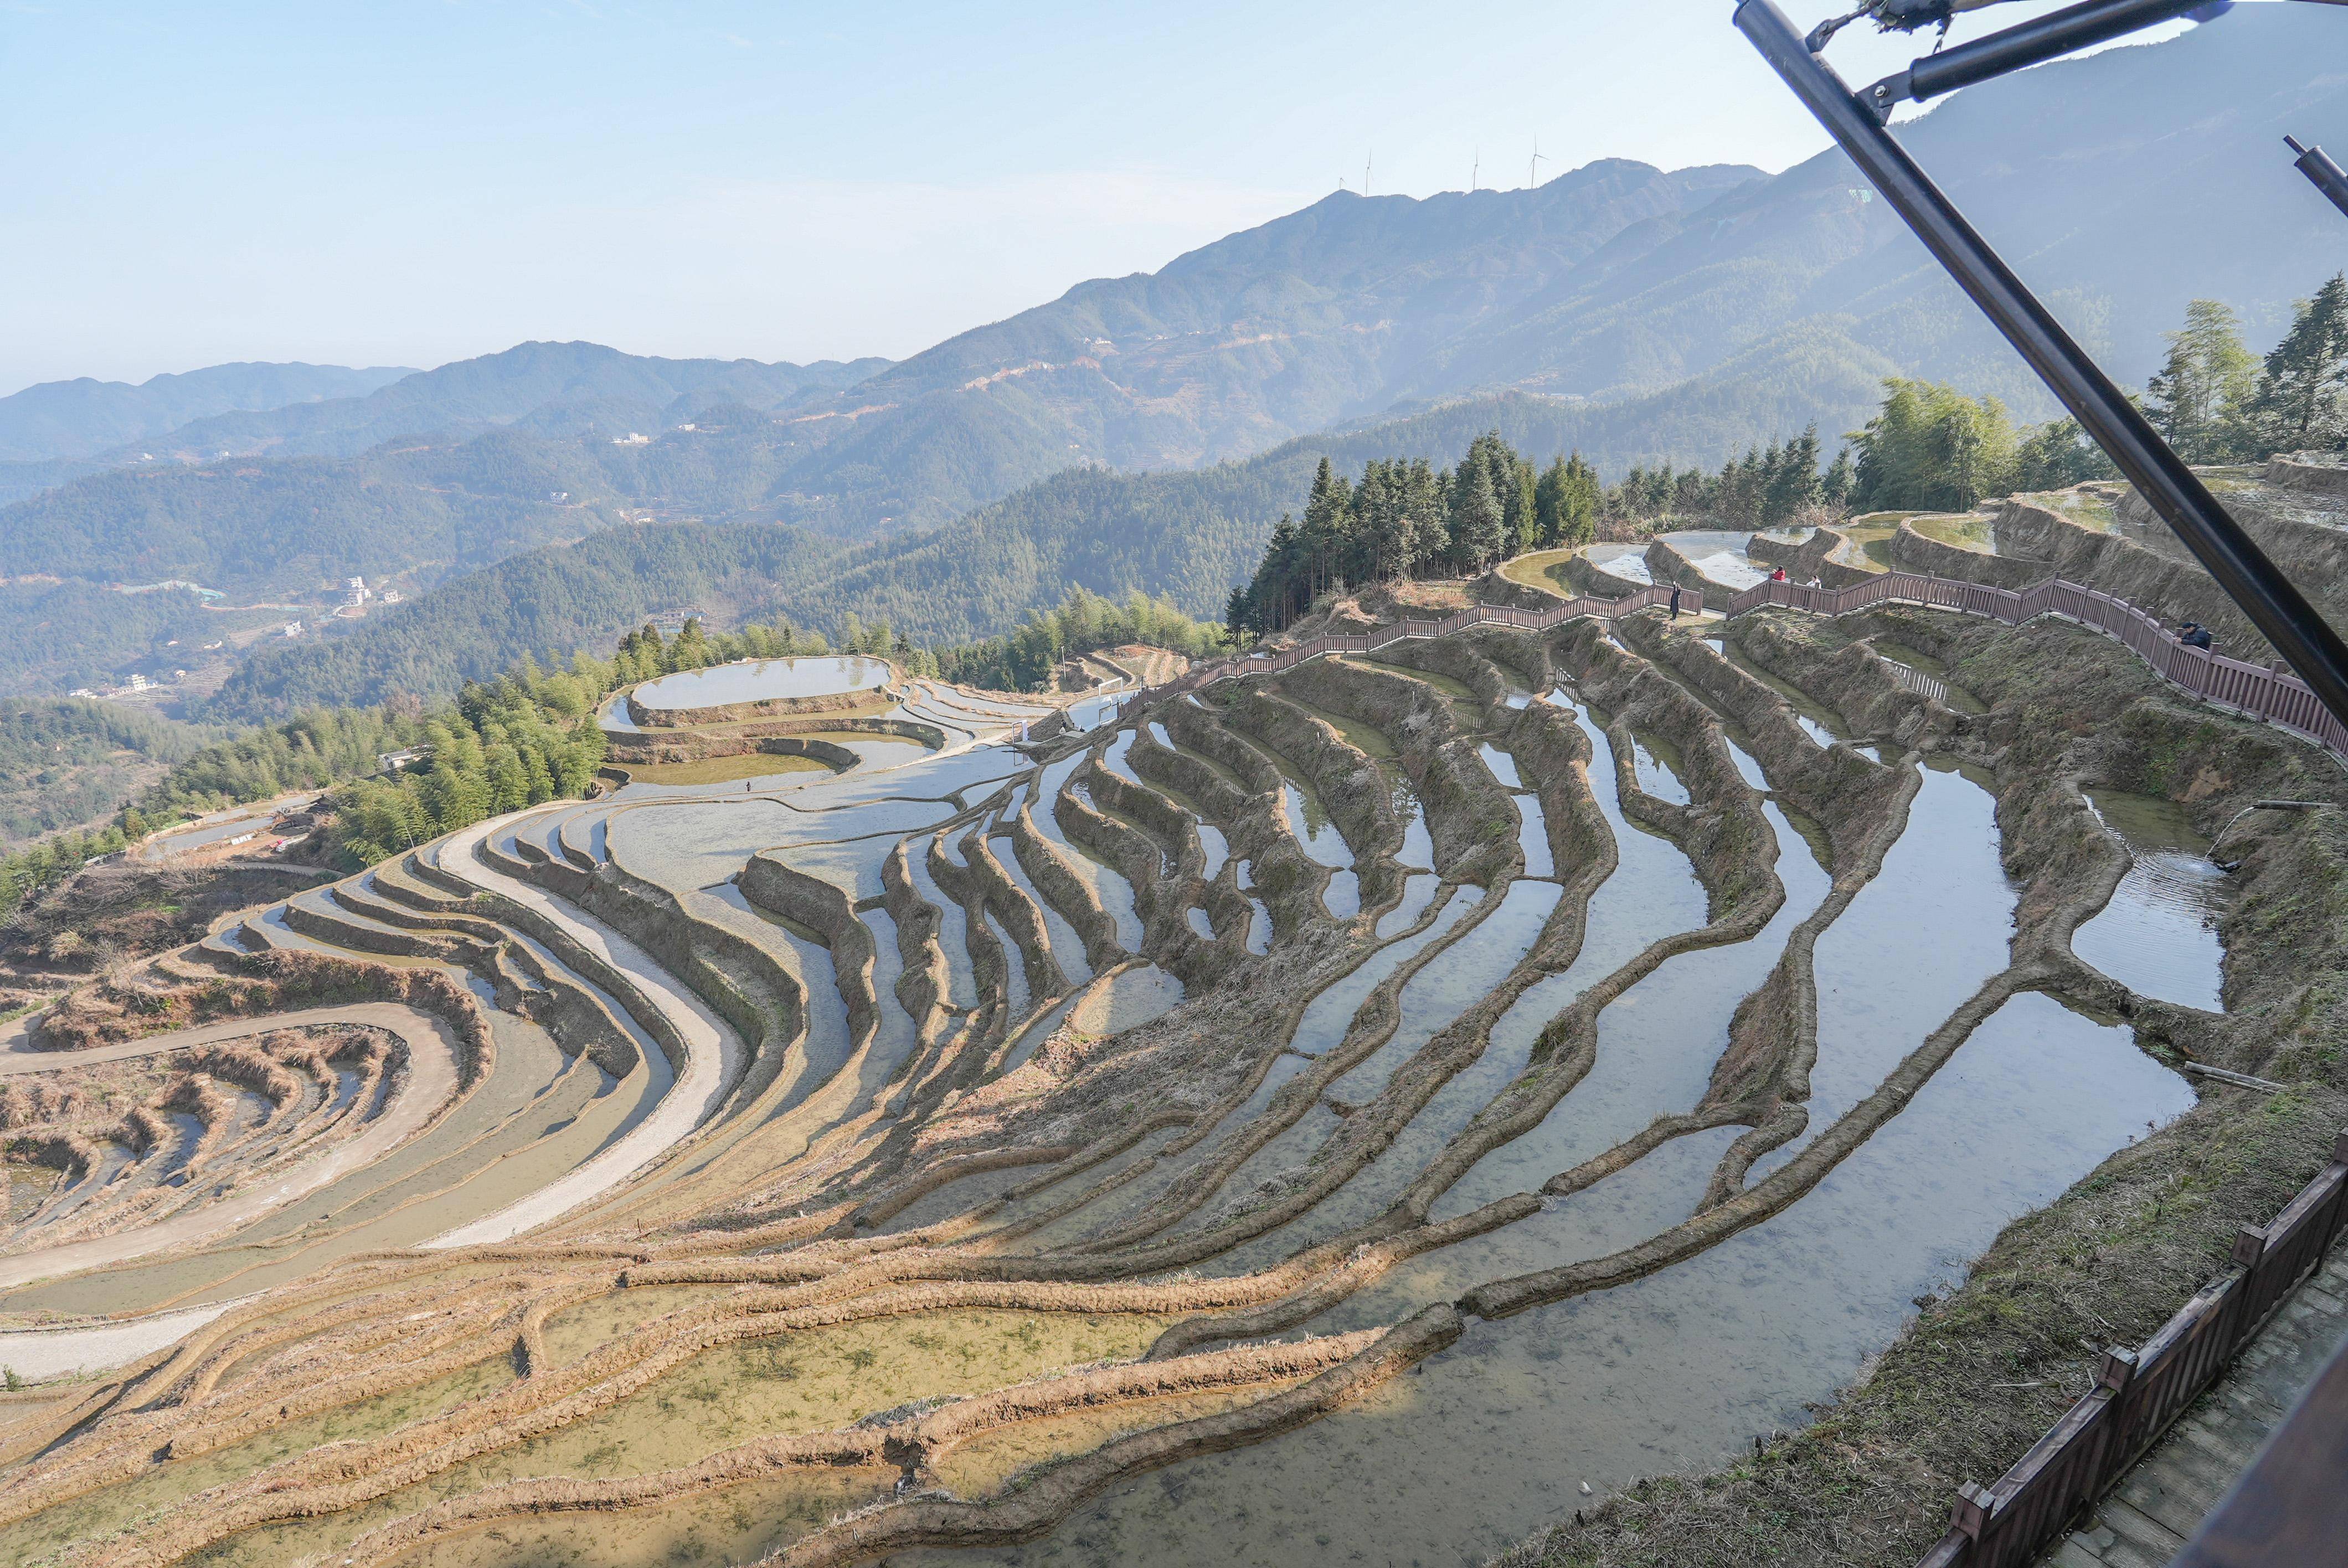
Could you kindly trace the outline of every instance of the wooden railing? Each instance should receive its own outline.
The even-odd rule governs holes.
[[[1896,660],[1888,660],[1895,678],[1901,686],[1937,702],[1947,703],[1949,697],[1949,687],[1943,680]]]
[[[1967,1483],[1959,1494],[1951,1528],[1918,1568],[2022,1568],[2128,1469],[2217,1378],[2292,1289],[2320,1266],[2348,1219],[2348,1132],[2342,1132],[2330,1164],[2267,1226],[2240,1231],[2230,1271],[2198,1294],[2137,1352],[2107,1352],[2096,1387],[1993,1486]],[[2186,645],[2147,613],[2116,596],[2058,579],[2020,590],[1891,570],[1838,590],[1769,579],[1729,597],[1724,611],[1730,618],[1773,605],[1835,617],[1892,602],[1953,610],[2017,625],[2043,614],[2057,615],[2117,638],[2164,679],[2205,701],[2265,719],[2348,758],[2348,733],[2304,684],[2280,666],[2259,666]],[[1220,680],[1275,672],[1330,653],[1373,652],[1406,639],[1438,637],[1484,625],[1543,630],[1585,614],[1611,620],[1670,602],[1673,589],[1664,584],[1614,600],[1579,598],[1537,612],[1488,605],[1438,620],[1408,620],[1368,633],[1322,636],[1275,654],[1234,657],[1194,669],[1153,694],[1179,693]],[[1944,700],[1946,684],[1927,673],[1898,666],[1902,684]],[[1702,594],[1683,589],[1682,610],[1702,610]]]
[[[1725,613],[1731,618],[1765,606],[1780,606],[1835,616],[1894,602],[1954,610],[2017,625],[2045,613],[2063,617],[2118,639],[2164,679],[2203,701],[2258,717],[2314,741],[2337,755],[2348,757],[2348,729],[2325,708],[2307,685],[2279,664],[2255,664],[2185,644],[2149,614],[2114,595],[2058,579],[2016,590],[1900,571],[1889,571],[1846,588],[1836,589],[1766,580],[1729,598]]]
[[[1730,619],[1764,607],[1784,607],[1835,617],[1895,602],[1952,610],[2017,625],[2041,615],[2056,615],[2116,638],[2166,681],[2211,704],[2265,720],[2312,741],[2348,762],[2348,729],[2328,711],[2307,685],[2281,664],[2255,664],[2185,644],[2149,613],[2112,594],[2058,579],[2019,590],[1895,570],[1839,589],[1768,579],[1730,596],[1722,610]],[[1167,685],[1136,692],[1135,696],[1177,694],[1219,681],[1280,671],[1324,654],[1374,652],[1404,640],[1439,637],[1485,625],[1541,630],[1582,615],[1613,619],[1672,602],[1673,587],[1654,584],[1619,599],[1575,598],[1536,612],[1487,604],[1439,620],[1407,620],[1365,633],[1324,635],[1275,653],[1234,656],[1196,667]],[[1946,683],[1921,671],[1904,671],[1901,683],[1944,702]],[[1701,611],[1707,602],[1703,591],[1677,589],[1683,611]]]
[[[1969,1482],[1960,1491],[1950,1530],[1921,1561],[1918,1568],[2017,1568],[2031,1562],[2134,1464],[2217,1378],[2296,1286],[2320,1266],[2348,1219],[2348,1131],[2335,1142],[2332,1162],[2269,1225],[2239,1233],[2230,1270],[2194,1296],[2137,1352],[2106,1352],[2096,1388],[2082,1399],[1999,1481],[1986,1488]]]

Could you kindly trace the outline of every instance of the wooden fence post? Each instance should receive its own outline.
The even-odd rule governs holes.
[[[1992,1500],[1991,1492],[1970,1480],[1961,1487],[1952,1509],[1952,1526],[1973,1541],[1978,1542],[1988,1522]]]
[[[2244,1225],[2239,1230],[2231,1249],[2230,1262],[2247,1270],[2254,1270],[2264,1256],[2267,1245],[2267,1236],[2263,1228]]]
[[[2132,1390],[2138,1366],[2138,1353],[2130,1349],[2106,1348],[2098,1373],[2097,1387],[2112,1391],[2112,1399],[2106,1408],[2101,1449],[2095,1456],[2083,1495],[2091,1500],[2100,1495],[2117,1477],[2127,1461],[2125,1435],[2131,1428]]]

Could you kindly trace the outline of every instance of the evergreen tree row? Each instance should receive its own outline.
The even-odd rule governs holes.
[[[1540,472],[1494,431],[1478,438],[1455,470],[1436,470],[1424,459],[1371,459],[1358,483],[1349,483],[1325,457],[1320,465],[1301,523],[1283,515],[1250,582],[1231,589],[1225,621],[1234,634],[1265,634],[1283,629],[1323,596],[1378,580],[1472,576],[1527,550],[1576,547],[1594,540],[1601,523],[1634,531],[1673,518],[1709,519],[1723,527],[1769,528],[1789,523],[1822,505],[1838,507],[1853,482],[1845,456],[1821,475],[1819,441],[1814,426],[1793,440],[1728,460],[1718,472],[1637,467],[1611,487],[1579,453],[1558,456]]]

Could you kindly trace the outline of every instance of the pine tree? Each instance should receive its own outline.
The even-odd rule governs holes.
[[[1840,448],[1823,478],[1820,488],[1820,502],[1836,513],[1847,513],[1849,509],[1856,483],[1849,446]]]
[[[1308,603],[1324,589],[1332,586],[1340,579],[1348,550],[1352,505],[1351,487],[1344,477],[1336,473],[1329,457],[1322,457],[1304,513],[1302,531],[1306,555],[1304,601]]]
[[[1764,527],[1779,527],[1816,503],[1821,492],[1818,464],[1819,443],[1815,424],[1776,455],[1776,461],[1769,466],[1758,519]]]
[[[1407,522],[1411,557],[1404,568],[1404,575],[1416,575],[1447,556],[1450,547],[1448,526],[1448,498],[1444,475],[1438,474],[1426,459],[1414,459],[1398,478],[1396,509]]]
[[[2348,274],[2334,274],[2312,299],[2297,302],[2292,324],[2280,344],[2266,357],[2250,414],[2260,454],[2348,446]]]
[[[2170,347],[2162,369],[2149,378],[2145,414],[2182,458],[2192,464],[2229,461],[2242,446],[2243,420],[2254,391],[2257,363],[2241,342],[2240,320],[2230,308],[2212,299],[2189,302],[2183,329],[2164,335]]]
[[[1488,469],[1479,463],[1463,474],[1452,523],[1453,548],[1460,566],[1468,572],[1478,571],[1499,558],[1507,547],[1506,518]]]

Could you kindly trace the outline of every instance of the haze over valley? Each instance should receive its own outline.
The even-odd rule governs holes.
[[[2348,149],[2348,10],[2277,1],[2205,8],[1894,116],[1890,125],[2117,384],[2055,401],[1715,5],[1028,8],[215,7],[0,10],[0,36],[45,63],[13,99],[23,288],[1,315],[0,736],[0,1568],[2292,1568],[2348,1527],[2325,1473],[2348,1391],[2348,235],[2310,142]],[[1857,82],[2056,6],[1869,0],[1810,46]],[[1823,3],[1735,14],[1799,82]]]

